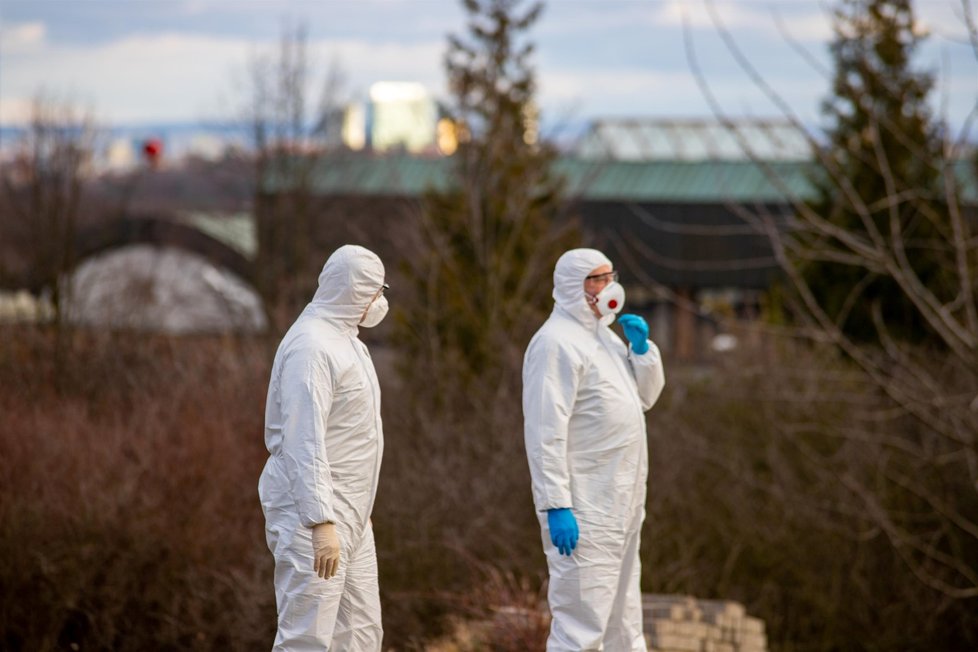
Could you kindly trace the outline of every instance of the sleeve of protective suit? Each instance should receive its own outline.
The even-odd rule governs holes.
[[[326,522],[335,522],[333,487],[329,463],[326,453],[326,423],[332,401],[332,382],[328,362],[324,355],[297,352],[284,362],[281,378],[281,407],[283,418],[283,438],[282,451],[292,495],[297,507],[300,523],[307,527]]]
[[[656,403],[665,385],[664,369],[660,352],[655,343],[649,341],[649,349],[643,354],[637,354],[629,349],[628,360],[636,381],[643,410],[647,411]]]
[[[567,455],[568,426],[575,400],[581,371],[574,363],[569,352],[552,339],[533,340],[527,351],[523,371],[524,436],[531,477],[534,502],[537,511],[573,507],[570,486]]]

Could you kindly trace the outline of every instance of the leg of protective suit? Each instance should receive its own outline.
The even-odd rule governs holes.
[[[330,650],[334,628],[346,578],[346,571],[342,563],[336,576],[328,580],[319,577],[313,570],[311,529],[300,525],[297,517],[291,509],[275,509],[267,523],[266,537],[275,559],[275,589],[278,608],[278,626],[273,652],[306,652]]]
[[[641,519],[638,524],[627,536],[622,552],[622,562],[619,586],[610,615],[604,641],[604,652],[645,652],[647,648],[643,630],[643,618],[640,582],[641,571],[639,551],[641,528]]]
[[[600,650],[613,603],[618,589],[621,566],[621,537],[608,533],[607,529],[595,526],[585,515],[578,515],[581,538],[571,557],[560,555],[550,538],[545,514],[540,520],[550,577],[548,596],[552,617],[551,629],[547,644],[547,652],[579,652]]]
[[[333,635],[333,649],[337,651],[380,652],[383,635],[379,594],[378,573],[375,545],[372,527],[368,524],[357,546],[351,550],[347,565],[345,590],[340,600],[335,629]]]

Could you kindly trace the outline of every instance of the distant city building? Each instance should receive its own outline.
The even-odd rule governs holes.
[[[370,86],[366,97],[359,101],[327,110],[317,123],[308,125],[309,131],[316,133],[315,146],[330,149],[372,150],[377,152],[402,151],[412,154],[452,154],[457,147],[460,129],[444,113],[438,103],[424,85],[415,82],[381,81]],[[94,153],[93,168],[96,172],[124,173],[148,162],[145,147],[150,139],[157,143],[160,153],[155,162],[170,165],[189,158],[217,161],[227,156],[229,152],[246,151],[253,145],[250,125],[237,122],[191,123],[100,126],[98,130],[102,138]],[[0,126],[0,162],[16,157],[17,149],[27,131],[25,126]],[[535,114],[528,114],[527,119],[532,126],[531,141],[536,139]]]
[[[377,82],[370,87],[367,125],[369,136],[369,146],[376,151],[384,151],[401,147],[412,154],[432,150],[437,143],[438,106],[423,85],[411,82]]]
[[[441,118],[438,122],[436,128],[437,137],[436,142],[437,148],[440,153],[446,156],[452,155],[458,147],[459,141],[459,129],[457,124],[453,121],[447,118]]]
[[[123,137],[112,138],[106,148],[104,165],[107,170],[112,171],[123,171],[133,167],[136,163],[136,155],[135,148],[131,139]]]
[[[361,104],[352,104],[347,107],[343,117],[341,135],[343,144],[354,150],[363,150],[367,145],[367,119],[366,108]]]
[[[399,150],[414,154],[429,154],[433,153],[450,154],[457,148],[457,131],[454,124],[442,116],[438,103],[423,85],[418,83],[384,81],[371,84],[366,101],[350,103],[341,111],[341,115],[332,118],[328,122],[339,127],[336,131],[330,130],[326,139],[329,146],[341,145],[356,151],[368,149],[378,152]]]
[[[225,156],[231,144],[227,137],[212,133],[204,132],[190,136],[186,149],[186,154],[201,159],[211,161],[219,160]]]

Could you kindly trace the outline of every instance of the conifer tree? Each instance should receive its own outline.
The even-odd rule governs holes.
[[[793,252],[783,265],[798,299],[796,316],[812,328],[801,331],[828,346],[816,348],[823,355],[842,354],[846,362],[837,378],[813,373],[806,381],[806,396],[834,396],[800,425],[784,424],[791,451],[804,451],[805,466],[844,485],[851,504],[837,511],[855,516],[849,531],[865,531],[867,522],[884,534],[900,567],[907,566],[915,578],[949,605],[978,597],[975,564],[978,555],[976,442],[978,438],[978,293],[975,288],[976,254],[973,207],[962,202],[961,181],[953,165],[954,148],[942,123],[931,116],[926,101],[933,84],[932,76],[911,69],[912,55],[922,39],[910,0],[842,0],[836,15],[836,37],[832,47],[836,65],[833,94],[824,106],[829,122],[827,145],[820,151],[819,200],[798,205],[789,239],[771,229],[776,250]],[[848,416],[843,427],[826,424],[822,415],[849,403],[850,393],[869,403]],[[969,31],[977,34],[973,22],[966,17]]]
[[[903,250],[920,281],[940,296],[942,279],[941,259],[948,240],[946,213],[939,184],[941,171],[941,135],[926,103],[933,81],[931,75],[913,70],[910,62],[922,38],[910,0],[843,0],[835,12],[835,38],[831,48],[835,66],[832,94],[822,105],[828,121],[824,173],[817,178],[818,197],[810,206],[845,235],[841,239],[819,229],[816,235],[802,234],[799,256],[805,279],[822,308],[854,339],[865,342],[879,340],[881,323],[890,336],[918,342],[927,337],[927,325],[882,261],[869,259],[857,245],[864,242],[900,256]]]
[[[453,102],[450,110],[459,143],[452,162],[452,176],[445,190],[429,190],[424,197],[422,258],[411,270],[418,304],[402,315],[399,324],[412,354],[408,376],[417,380],[409,385],[448,400],[446,391],[504,386],[503,375],[516,373],[516,383],[524,347],[551,307],[552,269],[558,255],[574,241],[573,231],[560,225],[562,181],[550,170],[556,153],[539,141],[533,100],[536,84],[530,61],[534,46],[526,41],[525,33],[541,14],[541,3],[519,11],[520,0],[464,0],[468,16],[467,37],[451,36],[445,61]]]

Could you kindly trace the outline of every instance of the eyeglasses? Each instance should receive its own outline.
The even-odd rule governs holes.
[[[606,273],[591,275],[585,277],[585,281],[597,281],[618,282],[619,276],[617,271],[614,271]]]

